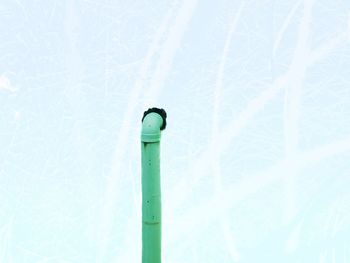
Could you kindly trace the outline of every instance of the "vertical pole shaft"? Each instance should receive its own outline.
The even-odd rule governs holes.
[[[161,131],[166,127],[166,112],[162,109],[152,108],[145,112],[142,120],[141,147],[142,177],[142,263],[161,263],[161,190],[160,167],[160,143]]]
[[[142,222],[142,263],[161,263],[161,198],[160,175],[160,162],[159,153],[160,147],[159,142],[150,143],[144,142],[142,144]]]

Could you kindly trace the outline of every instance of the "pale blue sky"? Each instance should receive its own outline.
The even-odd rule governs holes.
[[[350,262],[350,256],[350,124],[350,1],[339,0],[261,1],[246,0],[110,1],[71,0],[59,1],[17,1],[1,0],[0,5],[0,262],[22,263],[141,262],[141,231],[140,126],[143,111],[156,105],[167,110],[168,125],[162,136],[163,257],[165,263],[258,262]]]

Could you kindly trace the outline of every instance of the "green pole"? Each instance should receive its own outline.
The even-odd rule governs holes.
[[[160,169],[160,148],[161,130],[165,129],[166,125],[166,112],[162,109],[152,108],[145,111],[142,120],[141,145],[142,177],[142,263],[161,263],[161,192]]]

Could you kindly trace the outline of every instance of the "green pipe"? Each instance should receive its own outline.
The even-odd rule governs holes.
[[[142,263],[161,263],[161,192],[160,169],[160,148],[161,130],[164,130],[166,126],[166,112],[162,109],[152,108],[145,111],[142,120],[141,145],[142,177]]]

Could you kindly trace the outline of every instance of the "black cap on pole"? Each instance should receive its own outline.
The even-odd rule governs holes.
[[[160,126],[160,130],[164,130],[166,127],[166,122],[167,114],[164,109],[160,108],[152,107],[154,108],[149,108],[148,110],[144,112],[142,119],[142,123],[144,119],[149,113],[153,113],[153,112],[158,114],[162,117],[163,121],[163,123],[161,127]]]

